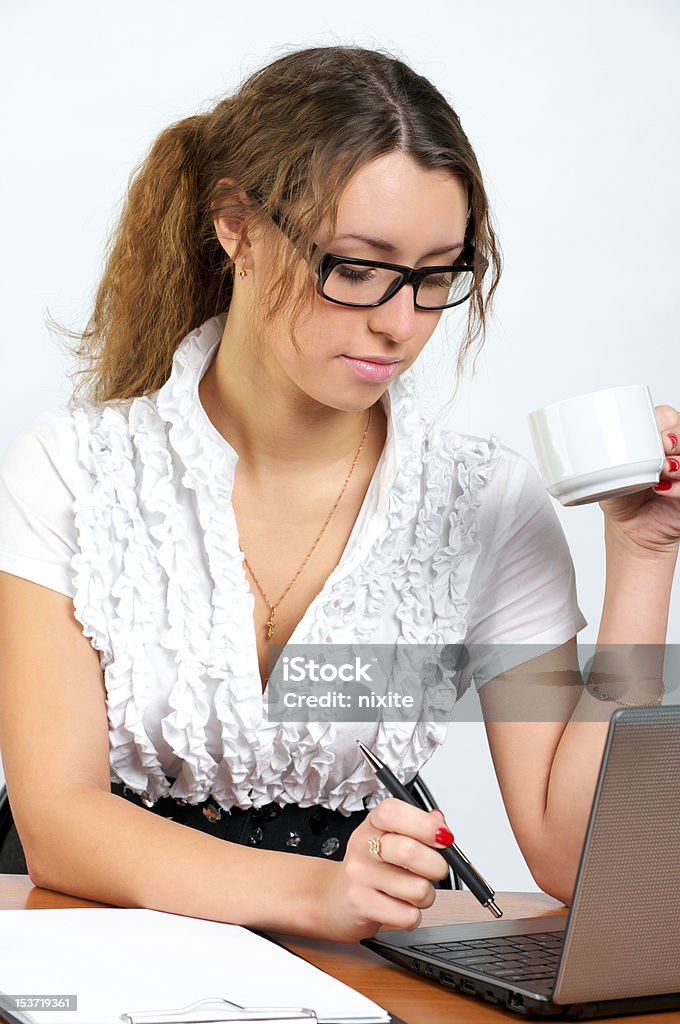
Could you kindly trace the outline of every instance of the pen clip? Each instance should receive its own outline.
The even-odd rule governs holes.
[[[269,1022],[277,1024],[285,1022],[305,1022],[316,1024],[317,1018],[314,1010],[298,1007],[243,1007],[222,997],[210,997],[198,1001],[181,1008],[151,1011],[131,1011],[123,1015],[128,1024],[220,1024],[224,1022]]]

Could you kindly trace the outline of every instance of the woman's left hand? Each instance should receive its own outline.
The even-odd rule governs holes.
[[[680,412],[668,404],[654,407],[666,457],[659,481],[660,491],[652,487],[642,491],[603,500],[599,504],[605,516],[606,524],[611,526],[625,537],[626,541],[651,554],[677,554],[680,543]]]

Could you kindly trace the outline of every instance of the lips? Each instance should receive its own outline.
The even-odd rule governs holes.
[[[351,357],[343,355],[342,359],[360,378],[377,383],[385,382],[393,375],[397,366],[402,360],[393,360],[386,357]]]

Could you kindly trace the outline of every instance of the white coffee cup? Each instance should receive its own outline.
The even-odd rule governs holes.
[[[527,418],[542,477],[550,494],[566,506],[578,505],[645,489],[657,483],[664,463],[665,456],[650,390],[646,385],[631,385],[605,389],[563,400],[531,412]]]

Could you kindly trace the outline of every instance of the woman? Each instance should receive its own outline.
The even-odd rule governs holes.
[[[276,723],[263,714],[271,644],[466,644],[472,655],[457,684],[460,693],[473,677],[481,693],[491,750],[510,821],[534,877],[548,893],[569,900],[610,712],[620,703],[657,703],[660,683],[603,694],[581,687],[574,636],[585,623],[576,602],[572,562],[549,499],[529,463],[497,441],[424,430],[408,375],[446,308],[468,301],[469,320],[457,367],[480,339],[501,264],[478,164],[455,113],[433,85],[390,56],[358,48],[326,47],[290,53],[251,76],[234,96],[163,131],[133,180],[81,348],[90,399],[47,412],[15,439],[3,462],[0,526],[0,741],[15,819],[35,884],[104,901],[352,942],[387,927],[415,928],[446,868],[437,850],[452,840],[441,816],[385,797],[356,751],[361,738],[409,781],[445,737],[441,722]],[[667,460],[655,490],[604,502],[607,582],[599,639],[602,644],[663,644],[680,531],[677,411],[665,405],[656,410]],[[531,661],[532,676],[551,692],[551,715],[521,723],[504,708],[509,683],[526,678],[526,667],[475,657],[484,646],[540,643],[546,651]],[[572,686],[550,686],[567,671]]]

